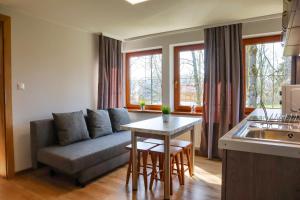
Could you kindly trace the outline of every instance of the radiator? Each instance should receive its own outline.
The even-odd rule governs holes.
[[[195,148],[200,148],[201,134],[201,124],[200,124],[196,126],[195,131]],[[179,136],[178,139],[190,141],[190,133],[188,132],[184,134]]]

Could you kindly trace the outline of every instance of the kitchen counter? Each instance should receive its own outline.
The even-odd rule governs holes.
[[[271,200],[278,199],[291,200],[300,199],[300,164],[299,160],[300,156],[300,145],[296,144],[268,141],[266,139],[275,139],[271,137],[261,140],[255,140],[247,138],[243,138],[245,131],[253,131],[253,127],[255,124],[247,122],[247,118],[258,116],[264,116],[263,109],[257,109],[244,120],[223,136],[219,141],[219,148],[223,149],[222,156],[222,189],[221,200],[251,200],[256,199]],[[290,125],[288,129],[278,127],[278,131],[299,132],[297,125],[292,130]],[[268,109],[267,112],[269,117],[273,114],[281,114],[280,109]],[[276,127],[276,123],[271,126]],[[235,137],[242,137],[241,139]]]
[[[270,155],[287,157],[294,158],[300,158],[300,145],[294,144],[274,142],[255,140],[249,140],[245,139],[233,138],[232,136],[240,131],[242,131],[247,122],[247,119],[252,116],[264,116],[263,109],[257,109],[251,113],[251,114],[223,136],[219,141],[219,149],[247,152],[254,153],[265,154]],[[281,114],[281,109],[267,109],[268,116],[271,116],[273,114]]]

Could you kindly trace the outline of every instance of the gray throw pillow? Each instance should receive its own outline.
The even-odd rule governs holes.
[[[91,138],[95,138],[113,133],[111,125],[111,123],[108,112],[107,110],[99,110],[95,111],[88,109],[87,108],[88,123],[88,127],[90,134]]]
[[[112,126],[114,132],[118,132],[122,130],[121,129],[120,126],[123,125],[130,123],[130,118],[127,109],[121,108],[110,108],[112,109],[108,109],[109,114]]]
[[[79,141],[90,139],[83,112],[81,111],[77,111],[79,112],[63,113],[53,113],[54,122],[57,132],[58,140],[60,145],[66,145]]]

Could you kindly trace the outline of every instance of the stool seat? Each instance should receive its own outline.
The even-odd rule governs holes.
[[[161,153],[165,153],[164,145],[159,145],[155,147],[151,149],[150,148],[150,152]],[[170,146],[170,154],[174,154],[178,153],[182,151],[182,148],[173,146]]]
[[[140,151],[147,151],[156,146],[158,145],[156,144],[149,143],[143,142],[137,142],[137,150]],[[132,148],[132,144],[130,144],[126,146],[126,150],[127,149],[131,150]]]
[[[160,144],[164,144],[164,141],[159,139],[147,139],[143,141],[147,143]]]
[[[180,140],[171,140],[170,143],[170,145],[178,147],[185,148],[191,145],[192,145],[192,143],[188,141]]]

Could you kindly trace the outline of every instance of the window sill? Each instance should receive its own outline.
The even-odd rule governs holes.
[[[159,110],[148,110],[134,109],[128,109],[128,112],[132,112],[143,113],[150,113],[161,114],[161,111]]]
[[[144,113],[148,113],[159,114],[163,113],[159,110],[149,110],[133,109],[128,109],[128,112]],[[202,116],[202,113],[197,113],[185,112],[175,111],[170,113],[173,115],[182,115],[197,116]]]
[[[182,115],[197,116],[202,116],[202,113],[198,112],[195,113],[189,112],[175,111],[170,114],[178,115]]]

